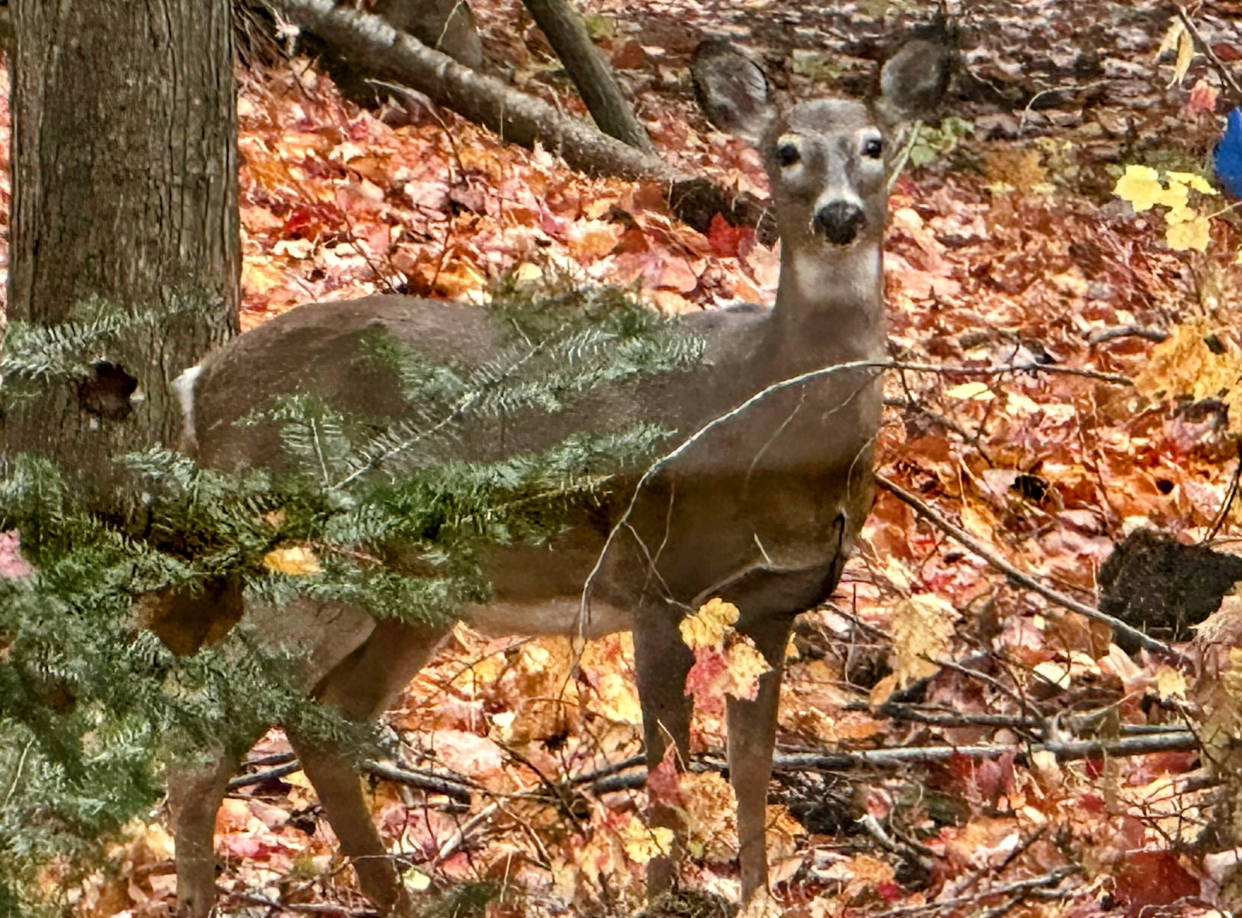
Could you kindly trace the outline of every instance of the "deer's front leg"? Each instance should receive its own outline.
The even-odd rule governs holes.
[[[728,758],[731,782],[737,802],[740,862],[743,902],[749,901],[755,893],[767,887],[767,864],[765,838],[767,794],[772,767],[784,657],[795,615],[828,598],[838,582],[845,555],[838,535],[838,551],[821,565],[799,569],[760,567],[747,572],[722,591],[723,597],[738,607],[740,614],[735,630],[751,639],[771,669],[761,678],[756,698],[752,701],[727,698]]]
[[[772,669],[761,677],[755,701],[727,698],[727,742],[730,779],[736,798],[743,903],[749,901],[756,891],[767,889],[767,865],[765,839],[767,793],[771,774],[784,656],[793,622],[792,613],[747,621],[744,615],[737,629],[751,638]]]
[[[681,638],[676,611],[659,600],[644,604],[637,612],[633,634],[637,683],[642,711],[646,758],[649,772],[660,764],[670,742],[676,747],[679,766],[688,760],[691,700],[685,693],[686,677],[693,662],[693,655]],[[648,864],[647,883],[649,897],[671,888],[676,878],[676,864],[683,847],[684,824],[676,808],[655,801],[650,807],[649,818],[653,826],[673,829],[675,836],[673,857],[657,857]]]

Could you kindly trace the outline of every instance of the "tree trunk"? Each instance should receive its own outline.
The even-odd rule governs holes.
[[[13,105],[13,181],[8,318],[50,328],[99,303],[151,320],[91,356],[91,369],[70,379],[58,376],[27,409],[9,410],[0,429],[0,450],[37,452],[50,458],[106,507],[113,457],[120,452],[176,441],[180,420],[169,382],[237,330],[239,251],[235,96],[232,68],[229,0],[149,0],[140,4],[107,0],[22,1],[14,4]]]
[[[617,84],[611,68],[591,40],[581,19],[567,0],[523,0],[524,4],[565,66],[595,122],[605,133],[641,150],[652,152],[654,148],[643,126],[638,120]]]
[[[479,71],[484,65],[484,50],[473,13],[466,0],[377,0],[374,10],[396,28],[413,35],[429,47],[447,54],[465,66]]]

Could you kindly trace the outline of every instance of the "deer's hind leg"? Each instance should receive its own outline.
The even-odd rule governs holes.
[[[383,914],[410,915],[410,902],[400,880],[399,864],[389,854],[372,820],[360,782],[355,751],[290,730],[289,737],[314,788],[345,854],[351,859],[363,891]],[[337,707],[346,718],[367,723],[382,714],[437,649],[445,633],[445,629],[386,620],[377,624],[373,636],[356,652],[336,667],[321,683],[316,694],[321,702]]]

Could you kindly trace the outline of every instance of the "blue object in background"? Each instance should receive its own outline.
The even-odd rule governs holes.
[[[1214,152],[1214,166],[1217,179],[1226,195],[1234,199],[1242,199],[1242,109],[1236,106],[1228,113],[1225,131]]]

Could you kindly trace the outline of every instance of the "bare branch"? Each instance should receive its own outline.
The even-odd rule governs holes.
[[[1091,619],[1108,625],[1134,643],[1151,651],[1165,655],[1179,661],[1185,658],[1168,645],[1109,615],[1042,584],[993,552],[964,530],[952,523],[928,504],[884,476],[876,474],[878,484],[912,507],[920,515],[1023,587],[1037,593],[1055,604]]]

